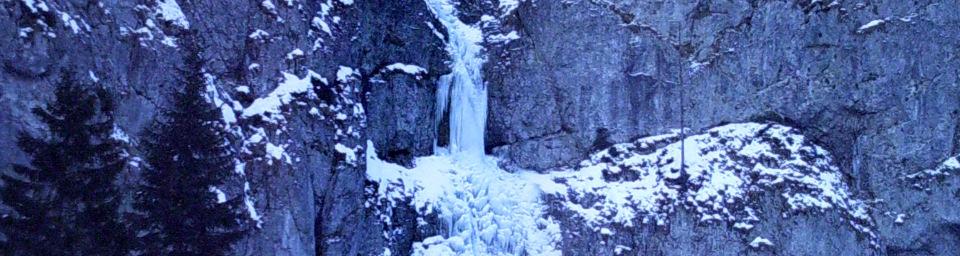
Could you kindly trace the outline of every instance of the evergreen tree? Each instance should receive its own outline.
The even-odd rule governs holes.
[[[30,166],[14,164],[13,173],[1,176],[5,186],[0,194],[4,202],[14,210],[14,214],[3,217],[0,224],[8,240],[1,248],[5,255],[123,255],[127,253],[125,242],[128,234],[120,219],[119,209],[121,198],[116,182],[119,173],[126,168],[126,159],[121,142],[113,138],[114,122],[112,114],[114,106],[111,96],[103,89],[87,85],[80,85],[66,72],[55,90],[55,100],[44,107],[33,108],[33,112],[48,129],[42,136],[32,137],[24,132],[19,135],[18,146],[32,158]]]
[[[142,249],[146,255],[221,255],[229,253],[230,245],[242,237],[245,225],[240,210],[241,196],[230,200],[221,200],[218,189],[234,170],[234,155],[229,143],[220,111],[205,98],[206,84],[203,69],[206,61],[202,56],[202,50],[196,42],[186,37],[181,46],[184,53],[183,64],[178,70],[178,87],[172,98],[172,108],[162,111],[152,128],[145,135],[144,144],[147,164],[143,171],[144,181],[135,197],[135,206],[141,217]]]

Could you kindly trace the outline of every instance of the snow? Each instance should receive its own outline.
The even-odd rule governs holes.
[[[176,38],[167,36],[164,36],[164,39],[161,40],[161,43],[167,46],[175,48],[177,47],[176,40]]]
[[[236,91],[240,93],[250,93],[250,90],[248,86],[239,86],[235,88]]]
[[[248,36],[250,38],[256,40],[265,40],[269,38],[270,34],[267,32],[263,30],[259,29],[257,29]]]
[[[882,19],[876,19],[878,20],[873,20],[861,26],[857,29],[857,33],[863,33],[867,31],[877,27],[883,25],[886,21]]]
[[[291,60],[304,56],[304,52],[300,49],[298,48],[293,50],[286,55],[286,59]]]
[[[943,162],[942,166],[941,164],[941,169],[960,169],[960,160],[960,156],[956,156],[951,158],[950,158]]]
[[[897,214],[896,218],[895,219],[894,223],[898,224],[902,224],[904,223],[907,216],[906,214]]]
[[[276,12],[276,6],[269,0],[265,0],[261,2],[261,6],[267,10],[269,12],[275,14]]]
[[[950,157],[944,160],[941,164],[934,168],[920,171],[907,175],[906,174],[906,178],[913,179],[918,179],[938,177],[951,175],[950,171],[960,171],[960,155],[956,156]]]
[[[259,132],[257,133],[256,133],[251,136],[246,140],[247,142],[255,144],[261,142],[264,138],[264,137],[261,133],[263,132]]]
[[[445,36],[436,29],[431,22],[425,22],[427,26],[431,29],[432,33],[440,39],[445,40]]]
[[[110,138],[119,141],[126,143],[130,143],[130,138],[120,127],[115,124],[114,125]]]
[[[312,86],[311,79],[318,79],[326,84],[326,80],[322,76],[312,71],[308,71],[308,74],[302,78],[290,73],[283,72],[283,79],[274,90],[265,96],[257,99],[247,107],[243,111],[242,117],[247,118],[260,115],[272,114],[270,118],[280,118],[281,111],[281,107],[290,103],[295,99],[297,94],[309,93]]]
[[[336,74],[337,76],[337,81],[344,82],[348,82],[351,78],[357,74],[359,74],[353,68],[345,66],[339,66],[339,68]]]
[[[394,71],[398,70],[411,75],[419,75],[428,73],[426,69],[416,65],[412,65],[401,63],[396,63],[388,65],[385,69],[390,71]]]
[[[507,42],[518,39],[520,38],[516,31],[512,31],[505,35],[503,34],[497,34],[488,36],[487,38],[489,42],[494,43],[502,43]]]
[[[189,28],[189,23],[176,0],[157,0],[157,13],[161,18],[170,22],[182,28]]]
[[[285,145],[278,145],[280,146],[268,142],[265,147],[266,153],[271,157],[274,159],[279,160],[283,160],[285,157],[289,162],[289,157],[287,157],[285,150]]]
[[[854,199],[842,179],[839,171],[826,151],[807,140],[795,129],[775,124],[741,123],[721,126],[682,139],[678,129],[664,135],[642,138],[630,143],[617,144],[594,154],[577,168],[568,171],[551,173],[551,178],[538,180],[544,192],[563,199],[563,206],[582,218],[588,225],[597,229],[616,224],[630,227],[643,223],[666,224],[669,214],[681,207],[692,210],[705,222],[719,221],[743,223],[737,228],[750,229],[754,210],[747,204],[764,191],[774,191],[786,200],[790,211],[822,211],[830,209],[840,211],[858,231],[872,235],[871,221],[864,202]]]
[[[911,13],[908,15],[900,18],[898,19],[902,22],[913,22],[913,19],[920,15],[916,14],[918,13]]]
[[[329,25],[321,18],[319,17],[313,17],[311,24],[316,28],[332,36],[332,32]]]
[[[353,0],[339,0],[342,4],[347,5],[351,5],[353,4]]]
[[[752,240],[749,244],[749,246],[754,248],[758,248],[762,246],[773,246],[773,243],[769,240],[765,238],[761,237],[756,237],[756,238]]]
[[[68,13],[63,12],[59,12],[61,21],[68,27],[69,27],[74,34],[79,34],[80,30],[81,30],[78,24],[75,19],[71,17]]]
[[[42,0],[22,0],[22,1],[25,5],[31,12],[35,14],[41,12],[49,12],[49,8],[47,4]]]
[[[229,124],[233,124],[237,122],[236,114],[235,113],[233,109],[229,106],[225,104],[222,104],[220,108],[221,108],[222,115],[225,122],[225,123]]]
[[[88,70],[88,75],[91,81],[93,81],[95,83],[100,81],[100,80],[91,69],[89,72]]]
[[[29,33],[33,32],[33,28],[29,27],[23,27],[18,29],[18,36],[24,38],[28,36],[29,34]]]
[[[527,177],[540,175],[528,172],[509,173],[496,166],[496,159],[491,157],[475,158],[462,158],[455,155],[442,155],[417,158],[412,169],[407,168],[380,160],[372,142],[368,141],[366,151],[367,175],[369,179],[380,184],[377,188],[378,202],[393,207],[403,203],[408,203],[423,215],[438,213],[449,234],[427,238],[414,244],[414,255],[561,255],[556,247],[561,238],[559,224],[544,215],[545,206],[541,200],[539,187]]]
[[[340,153],[345,155],[345,161],[346,161],[352,165],[356,164],[357,158],[355,149],[354,149],[347,147],[340,143],[335,144],[335,150]]]
[[[223,191],[216,187],[211,187],[210,186],[209,191],[215,194],[217,199],[217,203],[220,204],[227,202],[226,195]]]
[[[239,174],[237,175],[244,176],[245,174],[245,168],[246,164],[243,162],[239,160],[235,160],[234,171],[234,173]]]
[[[519,5],[519,0],[499,0],[499,8],[502,15],[507,15],[514,11]]]
[[[615,233],[608,228],[601,228],[599,231],[600,234],[604,235],[609,236],[614,234]]]
[[[617,245],[614,250],[614,252],[616,255],[620,255],[628,251],[632,251],[632,248],[627,246],[619,245]]]
[[[753,228],[755,226],[753,225],[748,223],[738,222],[736,223],[735,223],[733,227],[737,229],[745,230],[749,230]]]
[[[255,221],[257,227],[260,228],[262,227],[262,222],[261,217],[258,213],[251,198],[248,196],[244,196],[244,203],[246,207],[248,214],[249,218]],[[245,195],[249,194],[251,190],[248,182],[244,182],[244,191]]]

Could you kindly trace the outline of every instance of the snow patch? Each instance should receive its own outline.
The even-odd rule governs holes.
[[[287,54],[286,57],[287,60],[291,60],[304,56],[304,52],[301,49],[297,48]]]
[[[519,39],[520,37],[516,31],[512,31],[506,34],[498,34],[490,35],[487,37],[487,41],[491,43],[502,43],[509,42],[513,40]]]
[[[895,224],[902,224],[904,223],[907,216],[906,214],[897,214],[894,221]]]
[[[857,33],[862,33],[871,31],[876,28],[886,23],[886,21],[882,19],[876,19],[878,20],[873,20],[861,26],[857,29]]]
[[[282,118],[281,113],[281,107],[290,103],[295,99],[297,94],[302,94],[311,92],[312,85],[312,80],[316,79],[326,84],[326,79],[312,71],[308,71],[307,75],[302,78],[290,73],[283,72],[283,79],[274,90],[264,97],[256,99],[250,106],[246,107],[243,111],[242,117],[247,118],[255,116],[261,116],[268,121],[275,121]]]
[[[509,14],[513,12],[519,5],[519,0],[499,0],[499,8],[502,16],[508,15]]]
[[[119,141],[126,143],[130,143],[130,138],[125,131],[122,130],[118,125],[114,124],[110,138]]]
[[[269,33],[265,31],[260,29],[256,29],[255,31],[251,33],[248,37],[255,40],[264,40],[268,39],[270,35]]]
[[[927,169],[907,175],[906,174],[906,178],[911,179],[927,179],[947,176],[951,176],[951,172],[960,171],[960,154],[946,159],[940,164],[936,167],[931,169]]]
[[[265,0],[261,2],[261,7],[262,7],[272,14],[276,14],[276,6],[269,0]]]
[[[81,29],[76,20],[67,13],[63,12],[59,12],[61,21],[62,21],[64,25],[71,29],[71,31],[75,34],[79,34],[81,30]]]
[[[769,240],[765,238],[761,237],[756,237],[756,238],[752,240],[749,244],[749,246],[754,248],[758,248],[762,246],[773,246],[773,243]]]
[[[89,71],[88,72],[88,77],[91,78],[89,79],[95,83],[99,82],[100,80],[92,70],[91,70]]]
[[[318,17],[313,17],[311,23],[313,27],[322,31],[326,33],[331,36],[332,36],[332,32],[329,25],[322,18]]]
[[[357,158],[355,149],[347,147],[340,143],[335,144],[335,150],[345,156],[345,161],[352,165],[356,165]]]
[[[286,152],[286,145],[276,145],[272,143],[267,142],[265,148],[267,155],[279,161],[285,161],[290,164],[290,158]]]
[[[22,0],[22,1],[25,5],[32,13],[36,14],[40,12],[49,12],[50,10],[48,5],[42,0]]]
[[[211,186],[208,190],[216,195],[217,203],[220,204],[227,202],[226,195],[223,191],[216,187]]]
[[[339,68],[336,74],[337,76],[337,81],[345,83],[352,79],[352,78],[358,74],[358,72],[352,68],[351,67],[343,66],[339,66]]]
[[[236,123],[237,121],[236,113],[234,111],[231,107],[223,103],[220,107],[222,115],[224,120],[228,125]]]
[[[256,209],[252,200],[249,195],[251,190],[248,182],[244,182],[244,192],[246,196],[244,198],[244,203],[246,207],[248,214],[249,218],[253,220],[256,224],[257,228],[262,228],[262,220]]]
[[[161,18],[170,22],[182,28],[189,28],[189,23],[176,0],[157,0],[157,13]]]
[[[395,63],[389,65],[385,67],[386,70],[391,71],[400,71],[412,75],[419,75],[428,73],[426,69],[419,66],[401,63]]]

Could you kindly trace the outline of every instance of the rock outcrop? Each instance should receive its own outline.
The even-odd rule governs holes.
[[[641,135],[662,133],[681,126],[696,130],[732,122],[755,120],[775,121],[797,127],[832,153],[857,194],[877,202],[873,211],[883,242],[883,252],[891,254],[953,254],[959,249],[949,245],[956,237],[957,214],[942,209],[958,209],[956,178],[948,177],[918,189],[904,176],[937,166],[960,149],[960,62],[958,49],[960,16],[950,10],[960,7],[949,1],[892,2],[814,1],[697,1],[689,2],[584,0],[580,1],[523,1],[502,26],[519,31],[519,38],[503,45],[492,45],[485,73],[490,87],[490,110],[487,145],[494,152],[519,167],[542,170],[579,162],[599,143],[624,142]],[[902,223],[897,221],[899,213],[910,217]]]

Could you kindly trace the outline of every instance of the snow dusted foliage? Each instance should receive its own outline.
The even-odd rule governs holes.
[[[415,160],[416,167],[410,169],[380,160],[371,142],[368,142],[366,155],[367,177],[378,184],[375,201],[369,202],[386,209],[397,207],[409,203],[422,216],[437,214],[447,232],[413,244],[413,255],[561,255],[556,248],[561,238],[559,224],[543,214],[546,206],[541,200],[541,193],[533,181],[542,180],[533,173],[509,173],[497,167],[495,158],[485,157],[479,160],[470,156],[463,158],[451,155],[423,157]],[[387,223],[391,222],[388,214],[381,214],[381,220]]]
[[[718,221],[733,222],[736,226],[748,228],[762,220],[758,219],[750,203],[761,195],[775,193],[788,202],[790,211],[840,211],[854,229],[875,239],[866,203],[853,198],[827,151],[816,145],[792,128],[776,124],[740,123],[716,127],[699,134],[689,135],[683,141],[679,130],[667,134],[642,138],[630,143],[617,144],[594,154],[576,169],[552,174],[552,182],[541,183],[544,192],[562,198],[564,207],[574,212],[596,231],[610,225],[634,226],[643,223],[665,224],[670,214],[681,208],[691,210],[705,222]]]

